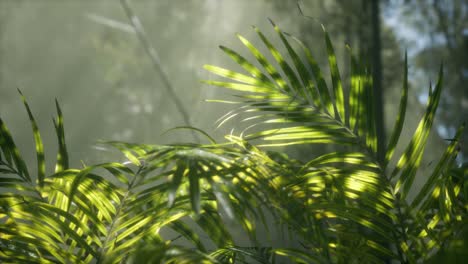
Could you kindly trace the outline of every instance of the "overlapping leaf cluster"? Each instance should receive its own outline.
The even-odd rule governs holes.
[[[466,199],[468,192],[466,167],[457,167],[458,138],[462,132],[460,128],[430,175],[426,175],[423,187],[418,190],[413,187],[441,94],[442,84],[442,69],[435,87],[430,87],[427,108],[411,140],[399,157],[394,156],[405,119],[408,89],[406,69],[398,116],[382,162],[377,159],[377,138],[373,113],[372,82],[369,70],[354,57],[350,56],[351,77],[348,83],[343,83],[329,34],[324,30],[330,72],[331,87],[327,85],[326,77],[308,48],[299,40],[283,32],[272,23],[286,51],[280,51],[259,29],[255,29],[274,62],[244,37],[238,36],[257,62],[250,62],[237,52],[221,45],[222,50],[246,71],[242,73],[214,66],[204,66],[209,71],[227,79],[204,81],[209,84],[239,91],[240,106],[222,117],[221,125],[239,115],[245,128],[240,135],[228,134],[226,143],[219,144],[210,138],[210,144],[141,145],[118,142],[106,142],[125,154],[127,161],[98,164],[77,169],[69,168],[62,113],[57,103],[57,117],[54,121],[58,142],[58,153],[54,172],[47,171],[41,136],[32,112],[23,96],[36,144],[37,172],[33,175],[22,157],[5,123],[0,118],[0,259],[6,263],[143,263],[275,263],[284,258],[299,263],[379,263],[389,260],[412,263],[428,259],[455,241],[466,224],[468,204]],[[259,147],[294,145],[300,144],[332,144],[343,147],[307,161],[293,160],[281,153],[266,152]],[[274,234],[285,229],[300,247],[275,247],[258,237],[258,226]],[[251,241],[248,245],[238,245],[228,227],[235,222]],[[174,236],[163,235],[169,229]],[[394,158],[396,166],[389,165]]]
[[[272,23],[286,51],[284,56],[271,43],[259,29],[254,29],[275,62],[271,62],[254,46],[242,36],[238,37],[257,61],[253,63],[238,53],[221,45],[222,50],[244,69],[245,73],[238,72],[214,66],[205,66],[206,69],[229,80],[225,81],[205,81],[212,85],[242,91],[242,106],[228,113],[224,119],[240,116],[245,128],[241,134],[245,140],[260,139],[259,146],[283,146],[297,144],[332,144],[345,146],[345,150],[325,154],[303,164],[299,170],[278,175],[284,185],[279,189],[276,208],[284,209],[283,218],[299,237],[303,246],[301,259],[305,262],[342,262],[357,261],[380,262],[386,259],[414,262],[429,258],[434,252],[442,248],[466,223],[466,185],[466,170],[461,169],[455,170],[460,137],[463,127],[459,129],[439,161],[431,175],[425,176],[424,186],[419,190],[412,186],[420,165],[441,94],[443,73],[441,68],[436,86],[430,87],[426,111],[411,139],[400,157],[393,157],[404,124],[408,94],[407,64],[405,59],[405,70],[399,110],[383,161],[377,159],[377,141],[370,70],[350,54],[350,69],[349,92],[346,96],[332,44],[326,31],[324,32],[330,72],[331,87],[327,86],[324,75],[310,51],[301,41],[284,33]],[[388,167],[392,157],[397,161],[395,167]],[[407,197],[411,190],[415,195],[414,200]],[[293,48],[290,39],[296,43],[299,51]]]

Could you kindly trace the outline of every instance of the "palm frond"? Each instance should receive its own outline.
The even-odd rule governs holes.
[[[32,182],[26,164],[22,158],[5,124],[1,121],[1,160],[2,176],[0,182],[1,193],[0,257],[8,262],[65,262],[88,263],[93,261],[114,263],[124,261],[139,243],[149,236],[162,239],[159,234],[161,229],[168,228],[180,233],[202,251],[205,247],[189,225],[184,225],[180,220],[187,219],[200,226],[220,248],[232,245],[229,232],[221,223],[220,211],[243,222],[252,237],[255,232],[254,225],[248,219],[253,217],[254,195],[249,194],[248,189],[235,190],[234,186],[240,186],[255,175],[242,160],[242,152],[233,148],[191,145],[159,146],[141,146],[114,142],[108,143],[118,148],[132,162],[126,163],[111,162],[89,166],[79,169],[69,169],[61,110],[57,103],[58,118],[54,120],[59,146],[55,173],[47,174],[44,167],[43,147],[36,122],[23,95],[23,101],[32,125],[40,171],[37,182]],[[185,259],[178,254],[186,255],[187,251],[181,249],[179,253],[169,253],[170,259]]]
[[[353,95],[360,95],[360,112],[353,111],[348,116],[345,112],[346,104],[356,104],[356,98],[351,98],[354,102],[345,102],[343,88],[333,47],[326,31],[324,31],[333,86],[334,103],[332,99],[321,70],[308,48],[297,39],[293,38],[300,46],[306,55],[308,66],[303,62],[286,37],[288,35],[284,33],[272,22],[280,38],[293,62],[294,69],[258,28],[254,28],[264,44],[280,67],[276,69],[256,47],[243,37],[239,36],[240,40],[251,52],[264,69],[259,69],[240,55],[230,49],[222,47],[222,50],[247,71],[251,76],[214,66],[208,65],[204,67],[213,73],[231,80],[230,82],[220,81],[204,81],[209,84],[250,93],[242,96],[246,99],[242,108],[228,115],[225,120],[244,112],[247,116],[243,122],[255,121],[254,125],[247,125],[241,136],[247,140],[259,138],[268,142],[263,146],[274,146],[315,143],[356,145],[362,140],[345,124],[355,123],[362,114],[370,115],[372,107],[370,75],[360,68],[353,77],[365,93],[356,91]],[[367,134],[361,134],[372,149],[376,147],[375,129],[360,129],[361,133],[366,130]],[[372,116],[368,116],[365,120],[361,121],[365,128],[372,128]],[[267,128],[272,124],[277,124],[276,128]],[[256,132],[248,133],[248,131],[256,127]],[[313,83],[312,76],[316,79],[317,85]],[[286,78],[282,78],[282,73]]]
[[[346,99],[333,47],[327,32],[324,31],[332,84],[329,89],[318,64],[307,47],[298,39],[283,32],[272,22],[293,63],[294,69],[258,28],[254,29],[280,67],[275,67],[267,61],[265,56],[246,39],[240,36],[243,44],[250,50],[262,67],[258,68],[234,51],[224,47],[222,49],[253,77],[239,78],[243,74],[211,65],[204,68],[230,81],[206,81],[210,84],[240,91],[241,106],[224,116],[221,124],[235,116],[245,116],[241,121],[245,128],[240,136],[242,140],[262,140],[257,146],[282,146],[298,144],[333,144],[349,146],[351,151],[328,153],[301,165],[301,170],[285,171],[286,165],[269,163],[272,178],[279,184],[270,186],[269,200],[282,218],[307,246],[307,253],[291,251],[295,261],[310,262],[319,261],[307,258],[322,258],[333,262],[348,261],[338,257],[350,254],[373,263],[389,258],[412,262],[429,257],[431,250],[438,249],[460,224],[463,213],[453,211],[455,201],[466,206],[461,193],[462,183],[456,182],[450,172],[455,165],[457,138],[461,133],[460,129],[433,172],[413,201],[408,200],[408,193],[413,189],[413,182],[420,164],[441,94],[442,84],[442,68],[435,89],[430,88],[427,109],[413,137],[390,174],[385,173],[399,141],[405,118],[408,94],[407,56],[399,111],[383,164],[377,161],[377,138],[374,117],[372,78],[368,69],[351,54],[350,94]],[[307,65],[288,41],[288,37],[295,41],[307,60]],[[235,89],[246,84],[255,84],[256,89]],[[396,252],[387,248],[389,244],[395,246]],[[274,87],[268,78],[266,74],[274,81]]]

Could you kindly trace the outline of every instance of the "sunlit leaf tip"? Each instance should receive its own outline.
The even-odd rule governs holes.
[[[44,182],[46,166],[45,162],[44,149],[42,140],[37,123],[34,117],[25,97],[22,92],[19,88],[17,88],[27,112],[32,128],[33,135],[35,142],[36,147],[37,167],[37,179],[39,186],[43,186]]]

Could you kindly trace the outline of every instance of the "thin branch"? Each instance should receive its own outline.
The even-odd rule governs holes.
[[[129,33],[136,34],[135,30],[131,25],[117,21],[117,20],[112,19],[99,15],[91,13],[86,13],[84,16],[88,19],[96,23],[97,23],[116,29]]]
[[[162,67],[159,57],[157,52],[152,45],[146,33],[140,20],[136,15],[126,0],[121,0],[120,3],[130,21],[132,26],[145,50],[148,54],[155,70],[159,75],[167,91],[174,102],[185,123],[189,126],[193,126],[190,121],[190,117],[182,102],[176,93],[169,79],[167,74]],[[197,134],[193,131],[191,131],[194,139],[199,143],[199,138]]]

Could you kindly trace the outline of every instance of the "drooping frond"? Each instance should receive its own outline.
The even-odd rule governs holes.
[[[374,150],[376,145],[375,131],[373,127],[372,104],[371,85],[369,72],[353,60],[353,84],[350,98],[345,98],[341,79],[337,64],[337,59],[331,42],[328,33],[324,31],[333,88],[330,93],[321,69],[308,48],[297,38],[291,37],[299,46],[306,58],[305,62],[287,39],[289,35],[284,33],[272,22],[293,63],[289,63],[281,53],[265,36],[258,28],[254,28],[279,67],[275,67],[256,47],[243,37],[238,37],[263,67],[259,68],[238,53],[221,45],[221,49],[243,68],[250,75],[221,68],[216,66],[206,65],[205,68],[213,73],[231,80],[229,81],[204,81],[209,84],[236,90],[243,92],[241,98],[245,98],[244,106],[226,115],[225,120],[242,112],[246,116],[242,121],[252,125],[246,124],[242,135],[245,140],[260,138],[266,142],[260,145],[274,146],[317,143],[355,145],[360,143],[362,139],[368,139],[367,145]],[[354,127],[349,127],[349,123],[360,128],[354,134]],[[346,105],[350,105],[351,113],[345,113]]]
[[[135,249],[145,239],[156,239],[171,247],[163,259],[177,263],[186,258],[209,259],[205,243],[194,230],[194,225],[203,231],[218,248],[234,246],[230,232],[223,223],[222,214],[242,224],[250,238],[255,241],[255,219],[259,217],[259,211],[255,208],[262,200],[261,194],[252,191],[251,184],[260,179],[251,165],[252,160],[246,158],[242,150],[233,147],[192,145],[147,146],[113,142],[107,143],[120,149],[130,162],[113,162],[93,165],[78,169],[69,169],[65,141],[62,114],[57,103],[58,116],[55,123],[59,145],[59,151],[55,172],[49,175],[43,167],[39,166],[41,176],[32,181],[28,170],[5,124],[1,123],[1,147],[0,164],[1,174],[0,187],[2,191],[0,198],[0,259],[7,264],[20,262],[35,263],[62,262],[89,263],[94,261],[112,263],[124,261],[135,254]],[[173,230],[199,250],[200,254],[191,255],[186,249],[174,247],[159,234],[162,229]],[[44,162],[42,146],[38,128],[28,104],[23,97],[36,140],[37,157],[40,165]]]
[[[247,141],[261,139],[259,146],[281,146],[299,144],[334,144],[347,146],[346,150],[325,154],[301,165],[299,170],[280,171],[287,166],[277,163],[274,178],[278,185],[269,186],[278,191],[269,198],[277,212],[298,237],[307,251],[277,251],[298,261],[320,262],[321,258],[334,262],[350,262],[350,258],[345,259],[340,256],[352,256],[356,260],[366,259],[370,263],[380,262],[384,259],[397,259],[411,262],[429,257],[431,250],[441,248],[444,242],[462,222],[464,213],[453,214],[455,200],[466,207],[466,199],[460,191],[465,183],[455,180],[452,169],[455,165],[457,138],[461,132],[461,128],[433,172],[412,202],[407,198],[410,191],[414,191],[414,180],[419,167],[441,94],[442,84],[442,69],[435,89],[430,88],[427,109],[411,140],[394,168],[387,167],[399,141],[406,114],[408,91],[407,60],[405,56],[405,71],[399,111],[383,164],[377,161],[377,138],[374,112],[372,79],[369,69],[351,54],[349,97],[345,95],[336,56],[328,34],[324,29],[330,73],[331,86],[327,85],[322,71],[308,48],[300,40],[283,32],[272,22],[275,29],[292,63],[282,53],[259,29],[255,30],[279,67],[274,66],[252,43],[240,36],[241,41],[254,56],[261,67],[257,66],[226,46],[221,48],[248,73],[246,74],[214,66],[204,66],[207,70],[229,80],[225,81],[204,81],[209,84],[239,91],[240,107],[226,114],[219,123],[224,124],[233,117],[242,115],[241,124],[245,124],[240,137]],[[298,51],[289,43],[290,38],[298,45]]]

